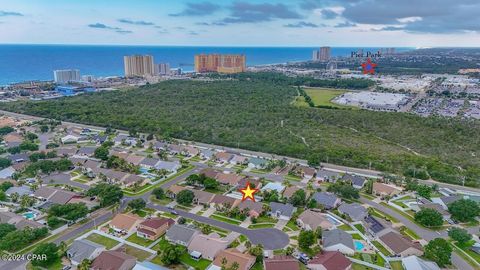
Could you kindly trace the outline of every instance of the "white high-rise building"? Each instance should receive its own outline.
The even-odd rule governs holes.
[[[155,74],[160,75],[169,75],[170,73],[170,64],[168,63],[160,63],[155,65]]]
[[[331,52],[331,48],[329,47],[321,47],[320,50],[314,50],[312,60],[315,61],[326,61],[330,60]]]
[[[70,70],[54,70],[54,81],[57,83],[66,83],[72,81],[81,81],[80,72],[78,69],[72,69]]]
[[[155,74],[155,70],[153,56],[149,55],[134,55],[132,56],[124,56],[124,63],[125,75],[126,77],[139,76],[152,76]]]

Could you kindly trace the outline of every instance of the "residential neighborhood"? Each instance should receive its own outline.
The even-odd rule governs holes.
[[[353,269],[404,270],[453,268],[463,260],[476,269],[480,268],[480,245],[478,224],[480,195],[478,190],[413,179],[406,179],[373,171],[324,164],[320,168],[309,166],[308,162],[285,157],[279,157],[243,150],[183,141],[157,139],[154,135],[92,127],[51,120],[1,116],[1,126],[0,163],[0,250],[5,254],[38,254],[47,252],[52,259],[47,261],[1,261],[0,269],[202,269],[214,270],[233,269],[240,270]],[[247,186],[257,189],[254,200],[244,200],[241,190]]]

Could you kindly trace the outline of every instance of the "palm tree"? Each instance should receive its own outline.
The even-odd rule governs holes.
[[[91,265],[91,261],[87,259],[84,259],[77,267],[78,270],[89,270]]]
[[[12,202],[16,203],[17,202],[19,198],[19,194],[15,192],[11,194],[10,193],[10,197],[12,201]]]
[[[61,241],[58,247],[60,252],[62,255],[62,256],[66,254],[67,248],[67,244],[63,241]]]
[[[33,204],[33,199],[29,196],[25,194],[20,197],[20,204],[22,208],[26,208],[32,206]]]

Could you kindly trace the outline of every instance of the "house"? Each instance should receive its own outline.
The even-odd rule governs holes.
[[[296,186],[292,186],[294,185],[286,187],[282,195],[282,197],[289,199],[290,199],[290,198],[296,191],[300,190],[300,188]]]
[[[288,221],[292,217],[296,210],[296,209],[293,205],[288,203],[286,204],[274,202],[270,202],[270,206],[271,210],[269,214],[273,217],[279,219]]]
[[[396,186],[384,184],[385,183],[374,182],[373,185],[373,191],[376,195],[384,197],[385,196],[390,196],[390,197],[398,194],[402,192],[402,190]]]
[[[364,184],[366,183],[366,179],[363,177],[358,175],[350,174],[346,173],[348,174],[343,175],[343,176],[341,179],[342,181],[351,183],[354,188],[359,189],[363,188]]]
[[[211,168],[204,168],[206,169],[202,169],[200,173],[201,174],[208,178],[211,178],[216,179],[217,175],[217,174],[221,173]]]
[[[2,170],[0,170],[0,178],[3,179],[12,178],[12,177],[16,171],[12,166],[8,166],[10,167],[5,168]]]
[[[209,205],[211,201],[215,194],[210,193],[205,191],[200,190],[192,189],[192,191],[194,194],[194,203],[204,205]]]
[[[110,184],[117,183],[121,183],[123,179],[127,177],[128,175],[128,174],[124,172],[107,169],[100,168],[99,170],[99,174],[97,174],[97,177],[102,175],[106,178],[107,182],[112,183]]]
[[[298,217],[296,223],[297,221],[298,226],[305,230],[315,230],[319,227],[321,227],[323,231],[324,230],[329,230],[333,228],[334,228],[334,224],[323,215],[322,213],[314,211],[310,209],[307,209]]]
[[[352,262],[348,259],[341,253],[337,251],[325,251],[318,254],[309,261],[307,267],[312,270],[348,270],[352,269]]]
[[[68,144],[77,143],[79,141],[80,137],[78,136],[73,135],[69,134],[61,138],[61,142],[64,144]]]
[[[269,182],[260,190],[265,191],[265,190],[270,191],[277,191],[278,194],[282,194],[282,193],[285,188],[286,187],[282,184],[278,182]]]
[[[72,265],[76,266],[81,263],[84,259],[91,260],[95,259],[102,252],[105,250],[105,247],[96,243],[90,241],[86,239],[78,239],[80,240],[75,240],[72,244],[68,249],[66,253],[72,264]]]
[[[402,265],[405,270],[440,270],[440,268],[436,263],[431,261],[427,261],[418,257],[419,256],[407,256],[409,257],[402,258]]]
[[[182,151],[182,154],[186,156],[191,157],[197,156],[200,152],[198,148],[191,146],[185,146]]]
[[[46,186],[42,186],[35,191],[34,196],[40,200],[46,201],[52,204],[64,204],[68,203],[71,199],[78,195],[75,193],[63,190],[50,187]]]
[[[193,238],[200,233],[199,232],[195,227],[177,224],[173,224],[167,231],[165,237],[165,239],[172,243],[177,244],[184,246],[188,246]]]
[[[160,159],[154,158],[150,158],[146,157],[141,161],[139,165],[142,167],[149,169],[150,169],[154,168],[156,164],[160,162]]]
[[[131,137],[125,134],[118,134],[114,139],[114,145],[118,146],[123,144],[131,146],[137,144],[137,139],[133,137]]]
[[[193,237],[193,238],[188,246],[189,253],[195,251],[201,254],[202,257],[209,260],[214,260],[219,252],[226,249],[230,243],[228,241],[221,239],[219,235],[215,233],[208,234],[210,235],[199,234]]]
[[[413,242],[409,239],[397,233],[392,231],[387,233],[383,235],[378,238],[380,242],[382,242],[385,247],[392,253],[403,257],[412,256],[410,255],[423,256],[423,251],[421,245]]]
[[[169,268],[166,268],[162,266],[152,263],[148,261],[145,261],[141,262],[137,262],[135,266],[132,270],[169,270]]]
[[[177,185],[173,184],[175,185],[170,186],[166,192],[167,196],[172,199],[175,199],[179,192],[188,188],[181,186]]]
[[[175,222],[173,219],[167,218],[150,218],[152,219],[147,219],[143,221],[138,225],[137,232],[137,236],[154,241],[164,234]]]
[[[247,200],[242,202],[237,205],[241,211],[249,209],[248,210],[248,216],[257,218],[259,216],[264,212],[263,204],[259,202],[254,202],[250,200]]]
[[[221,267],[225,267],[230,268],[235,262],[238,266],[237,270],[249,270],[255,263],[256,257],[248,254],[242,253],[235,248],[231,248],[222,251],[218,254],[212,263],[214,266]]]
[[[174,144],[172,144],[168,146],[168,153],[171,155],[177,155],[182,153],[184,148],[183,146]]]
[[[387,224],[384,224],[374,217],[370,215],[368,215],[364,220],[364,224],[366,228],[370,235],[375,236],[373,237],[383,235],[384,233],[389,231],[389,230],[386,225]]]
[[[298,169],[303,179],[311,179],[315,176],[316,172],[317,171],[313,168],[305,166],[298,166]]]
[[[72,156],[76,154],[77,150],[77,148],[69,147],[61,147],[54,150],[57,152],[57,156],[62,157]]]
[[[121,214],[118,214],[111,220],[109,224],[112,229],[118,233],[124,233],[126,234],[132,231],[142,222],[141,218],[135,215],[128,214],[124,214],[120,213]]]
[[[348,203],[344,203],[339,206],[338,211],[342,214],[344,214],[348,216],[351,220],[356,221],[360,221],[364,220],[368,213],[367,209],[361,205],[357,203],[353,203],[349,204]]]
[[[81,147],[76,154],[82,156],[93,156],[95,152],[96,148],[97,147]]]
[[[438,202],[442,204],[443,208],[446,210],[448,210],[448,205],[456,201],[463,199],[463,196],[459,195],[455,195],[451,196],[446,196],[440,197],[439,201]]]
[[[97,270],[108,270],[112,269],[119,270],[131,270],[136,264],[136,258],[121,251],[104,251],[91,263],[90,269]]]
[[[264,270],[300,270],[299,261],[294,258],[290,256],[280,255],[276,255],[272,258],[266,258],[263,260]]]
[[[179,162],[175,162],[165,161],[160,160],[154,167],[158,170],[165,170],[171,173],[175,173],[181,168],[181,164]]]
[[[237,187],[243,188],[247,186],[247,183],[249,183],[252,188],[261,188],[262,183],[261,183],[260,179],[254,178],[254,179],[246,177],[243,177],[238,183]]]
[[[248,158],[244,156],[238,155],[232,155],[234,156],[230,159],[229,163],[233,165],[243,165],[247,164],[248,160]]]
[[[13,154],[6,157],[8,159],[13,163],[21,163],[27,161],[29,161],[29,154],[25,153],[16,153],[18,154]]]
[[[25,195],[29,196],[33,195],[34,191],[33,192],[29,186],[13,186],[6,190],[5,193],[7,196],[11,196],[14,192],[15,193],[21,197],[21,196]]]
[[[237,186],[239,182],[239,181],[244,177],[233,173],[217,173],[216,178],[217,181],[221,184],[233,186]]]
[[[226,209],[228,210],[238,205],[238,204],[240,200],[230,197],[219,194],[215,194],[213,198],[211,199],[210,204],[212,206],[216,208],[217,210]]]
[[[167,150],[168,146],[168,144],[164,142],[157,141],[153,144],[153,148],[157,151],[163,150]]]
[[[138,185],[142,185],[145,180],[146,179],[142,177],[137,175],[131,174],[129,174],[120,181],[123,186],[128,187],[132,186],[136,184]]]
[[[101,135],[97,134],[91,137],[92,141],[94,141],[96,143],[101,145],[102,144],[106,141],[107,141],[108,137],[107,135]]]
[[[418,204],[419,208],[423,209],[430,208],[428,209],[433,209],[442,214],[443,219],[446,220],[450,219],[451,218],[451,214],[446,210],[445,210],[441,204],[435,203],[427,203],[425,204]]]
[[[331,230],[322,232],[322,240],[323,250],[328,251],[338,251],[344,254],[348,255],[352,255],[355,253],[355,249],[352,236],[346,232],[342,230],[338,229]]]
[[[216,152],[214,156],[216,161],[222,163],[229,163],[231,159],[232,159],[234,155],[226,152]]]
[[[335,194],[327,192],[318,192],[313,194],[312,199],[316,201],[318,205],[319,205],[326,209],[333,209],[337,207],[340,204],[341,200]]]
[[[67,183],[69,182],[71,178],[70,174],[62,173],[53,173],[55,174],[48,175],[42,178],[43,182],[46,183],[55,183],[53,182],[62,183]]]
[[[263,169],[267,166],[268,162],[267,160],[260,158],[250,158],[248,161],[248,162],[247,166],[252,169]]]
[[[28,220],[24,218],[24,217],[11,212],[0,212],[0,223],[6,223],[14,225],[17,229],[23,229],[27,227],[34,228],[40,228],[46,226],[38,222],[32,220]]]
[[[316,178],[318,181],[327,182],[336,182],[340,177],[340,173],[332,171],[326,170],[324,168],[320,168],[317,172],[316,174]]]
[[[202,149],[200,152],[200,158],[204,160],[208,160],[212,159],[212,158],[214,155],[214,151],[207,149]]]
[[[129,154],[124,160],[131,164],[137,166],[139,166],[141,162],[145,157],[133,154]]]
[[[111,156],[114,156],[119,158],[125,160],[129,154],[125,150],[121,149],[117,149],[119,150],[110,150],[109,153]]]

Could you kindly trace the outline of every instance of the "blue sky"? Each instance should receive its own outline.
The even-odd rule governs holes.
[[[172,1],[137,0],[133,1],[117,0],[62,0],[0,0],[0,43],[45,44],[102,44],[147,45],[281,46],[399,46],[418,47],[441,46],[478,46],[480,42],[479,28],[480,22],[480,0],[419,0],[317,0],[257,1],[252,0],[230,1],[186,0]]]

